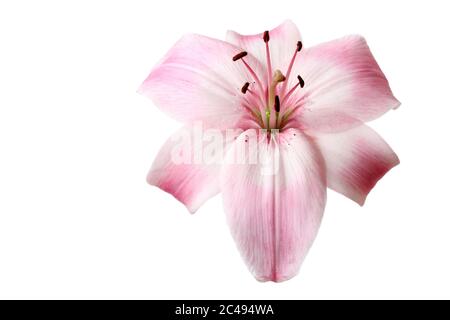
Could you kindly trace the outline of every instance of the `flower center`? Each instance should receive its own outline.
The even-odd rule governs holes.
[[[272,72],[272,68],[269,43],[270,39],[269,31],[264,31],[262,39],[265,43],[266,53],[267,78],[265,86],[256,73],[244,58],[249,54],[245,51],[236,54],[232,59],[234,61],[239,61],[243,63],[253,80],[245,83],[241,89],[241,93],[243,94],[242,105],[252,120],[256,121],[261,128],[269,129],[282,129],[290,124],[290,119],[302,105],[302,99],[295,99],[295,95],[293,95],[297,88],[302,88],[306,85],[303,79],[300,75],[297,76],[298,82],[291,88],[287,90],[288,81],[297,55],[302,50],[302,42],[298,41],[293,55],[285,75],[279,70]]]

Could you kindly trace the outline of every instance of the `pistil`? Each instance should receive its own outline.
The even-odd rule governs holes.
[[[277,95],[277,85],[282,82],[287,78],[282,74],[280,70],[276,70],[273,76],[268,92],[268,100],[266,112],[267,124],[267,129],[276,127],[277,120],[279,111],[281,106],[280,105],[279,97]],[[272,112],[271,108],[273,108],[275,112],[275,117],[271,116],[271,112]],[[276,110],[278,107],[278,111]]]
[[[272,82],[271,83],[269,87],[268,94],[268,106],[273,106],[275,102],[275,97],[277,93],[276,91],[277,87],[278,84],[285,81],[287,79],[286,78],[282,73],[280,70],[276,70],[273,76]]]

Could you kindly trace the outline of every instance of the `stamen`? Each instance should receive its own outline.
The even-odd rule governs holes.
[[[280,112],[280,100],[278,95],[275,96],[275,101],[274,108],[277,113]]]
[[[280,105],[280,100],[278,95],[275,96],[275,101],[274,108],[276,112],[275,117],[275,127],[278,128],[279,121]]]
[[[242,88],[241,91],[244,95],[248,92],[251,94],[244,97],[244,100],[246,104],[245,108],[253,115],[257,118],[262,127],[264,127],[264,122],[262,119],[261,113],[265,111],[260,107],[264,105],[264,103],[261,99],[260,95],[257,94],[253,91],[249,89],[250,83],[246,82]],[[253,108],[249,107],[253,105]]]
[[[261,92],[261,96],[265,95],[264,94],[264,89],[262,84],[259,78],[254,71],[248,64],[245,60],[241,58],[241,60],[250,73],[253,78],[257,83]]]
[[[247,94],[246,93],[249,88],[250,83],[248,82],[247,81],[241,89],[241,91],[243,94]]]
[[[289,90],[289,91],[284,97],[282,101],[282,103],[286,102],[288,98],[292,95],[296,88],[300,86],[302,88],[304,87],[305,83],[303,79],[299,74],[297,77],[297,78],[299,81],[296,85]]]
[[[286,78],[289,79],[291,71],[297,55],[302,49],[303,45],[301,41],[298,41],[296,47],[296,49],[294,53],[290,63],[286,74]],[[286,82],[283,86],[281,91],[283,95],[284,94],[287,84],[287,80]]]
[[[249,99],[246,99],[247,102],[248,100],[250,105],[251,104],[258,106],[259,106],[260,113],[261,112],[263,112],[265,104],[265,102],[260,94],[259,94],[251,89],[250,90],[250,86],[253,84],[251,83],[245,83],[243,87],[241,88],[241,92],[246,95]],[[248,93],[249,93],[249,95],[245,94]],[[253,102],[251,103],[250,102],[251,100]]]
[[[246,51],[242,51],[244,52],[241,52],[235,55],[232,59],[234,61],[240,60],[241,59],[246,56],[247,56],[248,53]]]
[[[269,85],[272,81],[272,70],[271,59],[270,55],[269,42],[270,38],[269,31],[265,31],[263,35],[263,39],[265,43],[266,47],[266,57],[267,63],[268,79],[268,83]]]
[[[236,61],[241,60],[242,62],[248,70],[253,78],[257,83],[260,89],[261,93],[261,95],[264,95],[264,89],[260,80],[254,71],[243,58],[249,54],[245,51],[244,51],[235,55],[232,59],[234,61]]]

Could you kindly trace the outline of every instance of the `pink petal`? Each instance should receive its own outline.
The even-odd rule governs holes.
[[[156,105],[176,119],[185,122],[200,120],[211,123],[215,126],[230,127],[242,116],[243,112],[240,102],[242,95],[240,90],[244,83],[253,79],[241,60],[233,62],[232,58],[243,50],[225,42],[198,35],[191,34],[181,38],[154,69],[140,87],[139,92],[152,99]],[[264,74],[262,67],[252,55],[247,55],[244,60],[260,75]]]
[[[399,159],[386,142],[374,131],[366,125],[363,125],[344,132],[331,134],[318,134],[315,138],[326,162],[328,187],[346,196],[361,205],[363,205],[368,194],[380,179],[392,168],[399,164]]]
[[[256,278],[261,281],[284,281],[296,275],[304,258],[316,235],[320,224],[326,200],[326,189],[325,170],[321,154],[299,130],[289,129],[268,141],[266,135],[257,143],[250,130],[243,133],[231,147],[222,170],[222,187],[225,209],[232,234],[247,265]],[[241,150],[246,150],[245,161],[239,162]],[[261,157],[259,162],[254,159]]]
[[[293,75],[300,74],[303,78],[306,84],[290,102],[295,105],[294,100],[301,101],[300,120],[306,130],[331,132],[345,130],[376,118],[380,116],[387,111],[400,105],[399,101],[393,96],[387,80],[374,58],[364,38],[357,36],[349,36],[301,51],[293,68]],[[296,83],[295,77],[290,78],[290,87]]]
[[[278,69],[285,72],[297,47],[297,42],[301,40],[300,34],[295,24],[292,21],[288,20],[269,32],[270,37],[269,44],[272,66],[272,70]],[[263,33],[252,35],[242,35],[234,31],[228,31],[226,38],[227,41],[247,51],[257,58],[261,63],[266,64],[266,46],[263,40]]]
[[[216,130],[215,131],[209,130],[207,134],[197,125],[193,127],[184,127],[166,141],[157,156],[147,177],[148,183],[157,187],[171,194],[186,206],[189,211],[193,213],[207,200],[220,192],[219,177],[222,161],[228,147],[237,136],[227,135],[222,131]],[[222,150],[222,154],[218,153],[212,157],[208,154],[208,150]],[[223,139],[214,139],[214,136],[219,137],[223,137]]]

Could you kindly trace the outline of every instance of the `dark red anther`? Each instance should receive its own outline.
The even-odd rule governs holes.
[[[232,59],[234,61],[240,60],[241,59],[246,56],[247,56],[247,52],[246,51],[242,51],[244,52],[241,52],[235,55]]]
[[[305,84],[304,80],[303,79],[299,74],[297,77],[299,81],[300,87],[303,88]]]
[[[280,100],[278,95],[276,95],[275,98],[275,103],[274,108],[277,113],[280,112]]]
[[[264,31],[263,38],[264,42],[266,43],[270,40],[269,31]]]
[[[301,41],[298,41],[297,44],[297,52],[300,52],[302,48],[302,46],[303,46]]]
[[[241,91],[243,94],[247,94],[246,93],[248,90],[250,83],[248,82],[246,82],[241,89]]]

